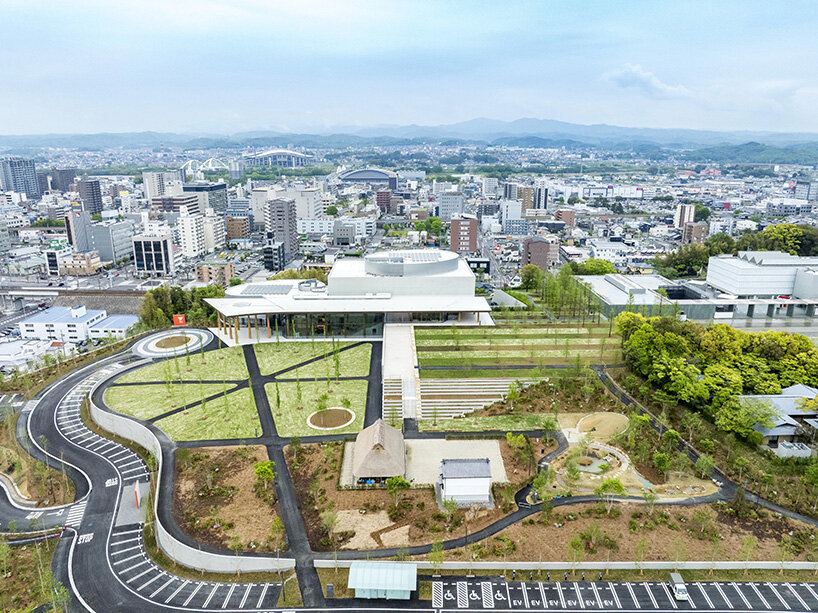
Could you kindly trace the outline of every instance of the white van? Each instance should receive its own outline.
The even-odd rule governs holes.
[[[670,587],[676,600],[681,601],[686,601],[689,599],[687,589],[684,581],[679,573],[674,572],[670,574],[670,579],[669,581]]]

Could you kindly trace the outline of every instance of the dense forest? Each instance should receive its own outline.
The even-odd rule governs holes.
[[[185,290],[177,286],[169,288],[163,286],[146,292],[139,314],[141,326],[147,329],[163,328],[170,326],[174,314],[185,314],[187,325],[216,326],[216,311],[205,302],[204,298],[219,298],[225,296],[224,288],[219,285],[207,285],[209,286]]]

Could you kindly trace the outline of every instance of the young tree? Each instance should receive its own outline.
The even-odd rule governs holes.
[[[558,430],[559,430],[559,425],[558,420],[555,414],[549,414],[543,417],[541,426],[546,443],[549,444],[552,442],[553,438],[552,434]]]
[[[648,544],[647,540],[645,536],[643,536],[634,547],[634,558],[637,566],[640,570],[640,575],[643,574],[644,570],[642,563],[643,563],[646,555]]]
[[[748,535],[743,539],[742,544],[741,555],[746,563],[750,561],[754,556],[756,547],[756,541],[755,537],[751,535]],[[748,568],[747,564],[745,564],[744,574],[746,575]]]
[[[667,479],[667,474],[670,469],[671,461],[670,456],[666,453],[660,451],[656,451],[653,455],[653,460],[655,468],[660,472],[661,472],[665,479]]]
[[[257,478],[263,485],[265,490],[267,489],[269,483],[274,482],[277,475],[276,471],[274,470],[275,466],[275,462],[267,460],[257,463],[254,468],[254,472]]]
[[[607,514],[609,515],[613,505],[614,499],[617,496],[623,496],[627,493],[625,488],[619,479],[612,478],[604,480],[594,491],[595,495],[602,500],[605,500],[607,507]]]
[[[519,383],[515,381],[510,384],[506,397],[509,404],[509,412],[514,412],[514,404],[520,397],[520,388]]]
[[[398,476],[391,477],[386,480],[386,486],[387,490],[392,497],[395,507],[399,506],[402,497],[405,491],[409,489],[410,485],[403,477],[398,475]]]
[[[435,539],[428,555],[429,562],[431,563],[435,572],[437,572],[444,559],[444,551],[442,541],[439,539]]]
[[[442,500],[442,505],[443,509],[446,519],[447,524],[451,527],[454,519],[455,514],[457,510],[457,504],[453,498],[447,498]]]
[[[707,454],[701,454],[698,458],[695,463],[695,467],[697,471],[701,476],[703,478],[708,477],[713,470],[715,465],[713,457]]]
[[[735,469],[739,472],[738,480],[741,481],[742,474],[749,466],[749,461],[746,457],[742,456],[738,456],[734,458],[733,465]]]
[[[578,535],[574,535],[567,544],[568,554],[572,564],[572,574],[575,572],[576,564],[582,561],[584,554],[584,544],[582,538]]]
[[[335,543],[334,534],[337,524],[337,518],[338,520],[337,512],[333,507],[329,507],[320,514],[321,525],[327,533],[331,542]]]
[[[655,504],[658,499],[658,495],[651,490],[645,490],[643,494],[643,498],[648,508],[648,514],[652,516],[653,514]]]

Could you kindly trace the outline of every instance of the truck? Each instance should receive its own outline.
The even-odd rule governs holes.
[[[675,572],[670,573],[669,585],[676,601],[687,601],[689,598],[685,582],[679,573]]]

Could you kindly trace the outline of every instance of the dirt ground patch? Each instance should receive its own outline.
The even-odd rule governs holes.
[[[181,449],[176,451],[173,511],[178,525],[192,537],[214,547],[237,549],[244,551],[277,551],[285,548],[283,527],[276,529],[275,524],[280,524],[274,499],[274,487],[271,482],[265,489],[258,481],[254,469],[257,463],[268,460],[264,446],[245,446]]]
[[[289,470],[294,482],[298,502],[312,548],[325,551],[335,548],[348,548],[351,539],[373,540],[379,549],[397,541],[404,541],[404,535],[408,533],[408,545],[428,544],[437,539],[444,540],[464,536],[467,528],[472,533],[499,519],[504,513],[500,509],[488,510],[459,509],[450,520],[438,509],[433,488],[412,488],[405,493],[398,508],[394,507],[393,499],[385,489],[338,489],[337,483],[341,465],[342,443],[327,444],[289,445],[285,449]],[[321,517],[330,508],[337,513],[334,540],[330,540]],[[386,514],[389,524],[373,531],[367,518],[373,514]],[[513,487],[509,486],[513,501]],[[361,537],[360,532],[368,533]]]
[[[595,377],[582,377],[576,378],[556,377],[551,380],[539,382],[522,390],[519,399],[512,404],[505,400],[499,401],[483,409],[473,412],[475,416],[517,413],[548,413],[557,412],[561,416],[565,413],[581,412],[583,414],[614,410],[621,406],[620,402],[607,393],[599,380]]]
[[[188,344],[191,340],[191,338],[185,335],[176,335],[163,338],[156,342],[156,347],[160,349],[166,349],[178,347]]]
[[[351,410],[336,407],[313,413],[309,416],[308,420],[311,425],[318,428],[330,429],[343,427],[355,419],[355,415]]]
[[[621,514],[617,517],[606,517],[604,505],[588,504],[557,508],[546,521],[538,515],[518,523],[475,545],[445,553],[446,560],[503,560],[505,551],[507,559],[523,561],[559,561],[572,562],[575,558],[567,543],[574,537],[579,535],[585,544],[580,561],[610,561],[643,559],[647,561],[665,561],[750,560],[782,560],[782,541],[791,546],[795,541],[813,543],[814,529],[799,522],[780,518],[761,510],[757,519],[739,519],[734,514],[705,505],[684,508],[655,506],[652,516],[645,505],[631,504],[617,505],[613,508]],[[798,547],[785,554],[785,559],[805,560],[816,555],[812,544],[798,553],[793,553]],[[693,517],[702,510],[709,519],[703,525]],[[746,539],[751,536],[755,539],[748,556]],[[589,548],[590,536],[594,535],[595,546]]]
[[[0,593],[0,611],[30,611],[43,604],[51,602],[51,562],[58,540],[52,539],[38,544],[10,548],[9,558],[0,564],[0,575],[2,579]]]
[[[586,435],[595,440],[608,441],[610,437],[623,431],[627,428],[628,422],[628,417],[622,413],[604,412],[589,414],[576,424],[580,434]]]

